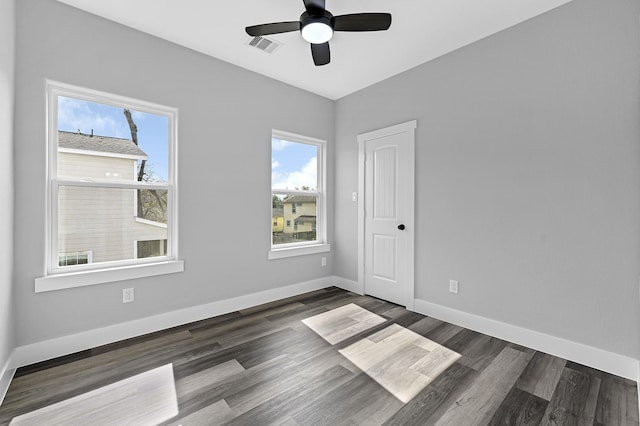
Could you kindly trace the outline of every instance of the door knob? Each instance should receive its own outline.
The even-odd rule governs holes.
[[[401,224],[397,226],[397,229],[402,230],[406,229],[405,228],[405,225],[403,224]]]

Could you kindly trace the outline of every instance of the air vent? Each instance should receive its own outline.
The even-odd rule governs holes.
[[[281,46],[280,44],[272,40],[259,36],[257,36],[250,39],[248,43],[249,45],[268,53],[271,53]]]

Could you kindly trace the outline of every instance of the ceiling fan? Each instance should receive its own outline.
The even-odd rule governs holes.
[[[363,13],[334,16],[325,8],[325,0],[303,0],[306,11],[300,16],[299,21],[293,21],[270,23],[245,27],[247,34],[254,37],[296,31],[300,31],[304,39],[311,44],[311,53],[316,66],[327,65],[330,61],[330,54],[329,41],[332,37],[334,31],[347,31],[351,32],[387,30],[391,24],[391,13]]]

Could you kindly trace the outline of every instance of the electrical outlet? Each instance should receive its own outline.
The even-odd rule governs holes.
[[[127,289],[123,289],[122,293],[123,299],[123,303],[129,303],[134,301],[134,296],[135,298],[134,292],[134,288],[125,288]]]
[[[356,192],[352,192],[352,202],[357,202],[358,198],[358,193]]]
[[[327,259],[324,255],[321,259],[321,266],[324,267],[327,265]]]
[[[458,294],[458,292],[459,284],[457,280],[450,280],[449,283],[449,290],[451,293]]]

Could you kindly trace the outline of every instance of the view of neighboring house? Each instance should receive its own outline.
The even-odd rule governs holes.
[[[284,233],[284,210],[283,206],[280,201],[276,206],[274,201],[272,209],[272,233]]]
[[[311,240],[315,239],[316,225],[316,197],[307,195],[294,195],[283,200],[284,230],[284,234],[297,234],[297,239],[306,240]]]
[[[316,239],[316,217],[317,213],[316,200],[316,196],[310,195],[291,195],[281,200],[274,197],[272,208],[272,226],[273,244],[280,244],[304,241],[312,241]]]
[[[122,260],[164,255],[166,251],[167,224],[138,217],[138,190],[125,188],[102,188],[75,186],[61,186],[59,192],[58,215],[59,219],[58,246],[60,266]],[[147,156],[132,140],[60,131],[58,135],[58,177],[63,178],[79,178],[90,180],[136,181],[138,160],[147,160]]]

